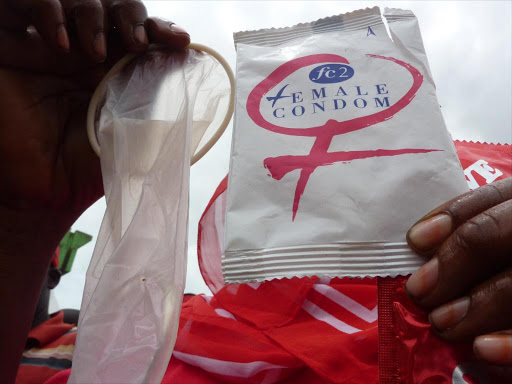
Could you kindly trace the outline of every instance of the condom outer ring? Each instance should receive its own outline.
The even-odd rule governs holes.
[[[235,78],[231,68],[223,56],[216,51],[209,47],[198,43],[191,43],[186,48],[204,52],[212,56],[222,65],[228,76],[231,88],[229,105],[225,116],[218,128],[208,142],[197,152],[192,156],[191,165],[195,164],[199,160],[209,151],[222,135],[226,129],[232,117],[234,109]],[[113,66],[100,83],[94,93],[89,104],[86,127],[90,145],[96,154],[100,157],[100,149],[95,130],[95,120],[97,107],[100,100],[104,95],[107,82],[115,75],[121,71],[124,67],[134,59],[138,55],[132,54],[127,54]]]

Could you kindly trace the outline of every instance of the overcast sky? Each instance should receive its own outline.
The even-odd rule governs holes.
[[[284,27],[362,8],[375,6],[411,9],[418,17],[426,50],[446,124],[454,139],[507,143],[512,143],[512,86],[511,82],[512,10],[511,1],[472,1],[468,2],[428,1],[373,2],[361,1],[306,1],[261,1],[257,2],[241,1],[224,2],[216,1],[144,1],[150,14],[168,19],[185,28],[191,35],[192,41],[210,46],[222,54],[234,69],[237,58],[232,39],[233,32],[272,27]],[[201,277],[197,264],[196,242],[198,221],[216,187],[228,171],[229,157],[232,130],[231,126],[210,152],[191,169],[190,203],[189,256],[186,291],[194,293],[210,293]],[[79,308],[87,268],[105,209],[105,202],[103,198],[89,209],[73,226],[73,230],[80,230],[94,236],[93,241],[78,252],[72,272],[62,278],[60,285],[55,289],[56,307],[54,302],[53,308]]]

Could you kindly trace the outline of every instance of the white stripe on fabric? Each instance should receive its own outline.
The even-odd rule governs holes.
[[[374,309],[370,310],[365,307],[332,287],[326,285],[320,284],[315,284],[312,288],[316,291],[350,312],[369,323],[372,323],[376,321],[378,317],[378,310],[376,305]]]
[[[229,318],[234,320],[237,321],[236,317],[234,315],[227,311],[223,309],[219,308],[218,308],[214,310],[218,315],[225,318]]]
[[[248,286],[254,290],[257,290],[259,287],[261,283],[247,283],[247,287]]]
[[[351,326],[333,316],[319,307],[313,303],[306,299],[303,304],[302,308],[309,314],[318,320],[326,323],[343,333],[351,334],[362,331],[361,330]]]
[[[217,314],[222,317],[227,318],[233,319],[233,320],[237,321],[236,317],[228,311],[221,308],[216,308],[218,309],[214,309]],[[207,304],[211,306],[211,300],[212,298],[213,297],[202,294],[200,296],[205,300]]]
[[[261,361],[255,361],[247,363],[243,363],[219,360],[190,354],[176,351],[172,352],[176,358],[186,363],[200,368],[206,371],[222,375],[238,377],[244,378],[248,378],[264,370],[277,369],[286,369],[287,367],[276,365]]]
[[[332,278],[327,276],[324,276],[320,277],[317,281],[318,283],[316,284],[327,284],[325,285],[329,284],[332,279]]]

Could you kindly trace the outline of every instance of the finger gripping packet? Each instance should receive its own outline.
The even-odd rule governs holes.
[[[439,338],[431,329],[428,313],[416,306],[408,296],[405,289],[407,277],[379,278],[378,282],[379,360],[379,384],[413,384],[417,383],[440,384],[446,383],[461,384],[471,383],[486,384],[499,384],[511,382],[502,376],[507,372],[493,368],[475,357],[471,340],[465,343],[450,343]],[[505,179],[512,176],[512,146],[508,144],[497,144],[461,141],[454,141],[470,189],[474,190],[482,186]]]
[[[420,217],[442,203],[468,190],[452,141],[445,127],[416,19],[409,11],[389,12],[389,35],[379,9],[375,7],[285,28],[235,33],[234,39],[237,51],[237,97],[228,189],[223,274],[226,283],[240,283],[298,276],[326,275],[331,277],[394,276],[411,273],[425,261],[410,250],[405,239],[406,232]]]

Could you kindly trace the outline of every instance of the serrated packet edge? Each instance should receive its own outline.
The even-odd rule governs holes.
[[[240,250],[229,252],[222,257],[223,274],[226,283],[245,283],[296,277],[347,277],[351,278],[378,277],[395,277],[400,275],[404,276],[412,273],[424,264],[425,259],[413,252],[406,242],[338,242],[340,243],[309,245],[253,250]]]

